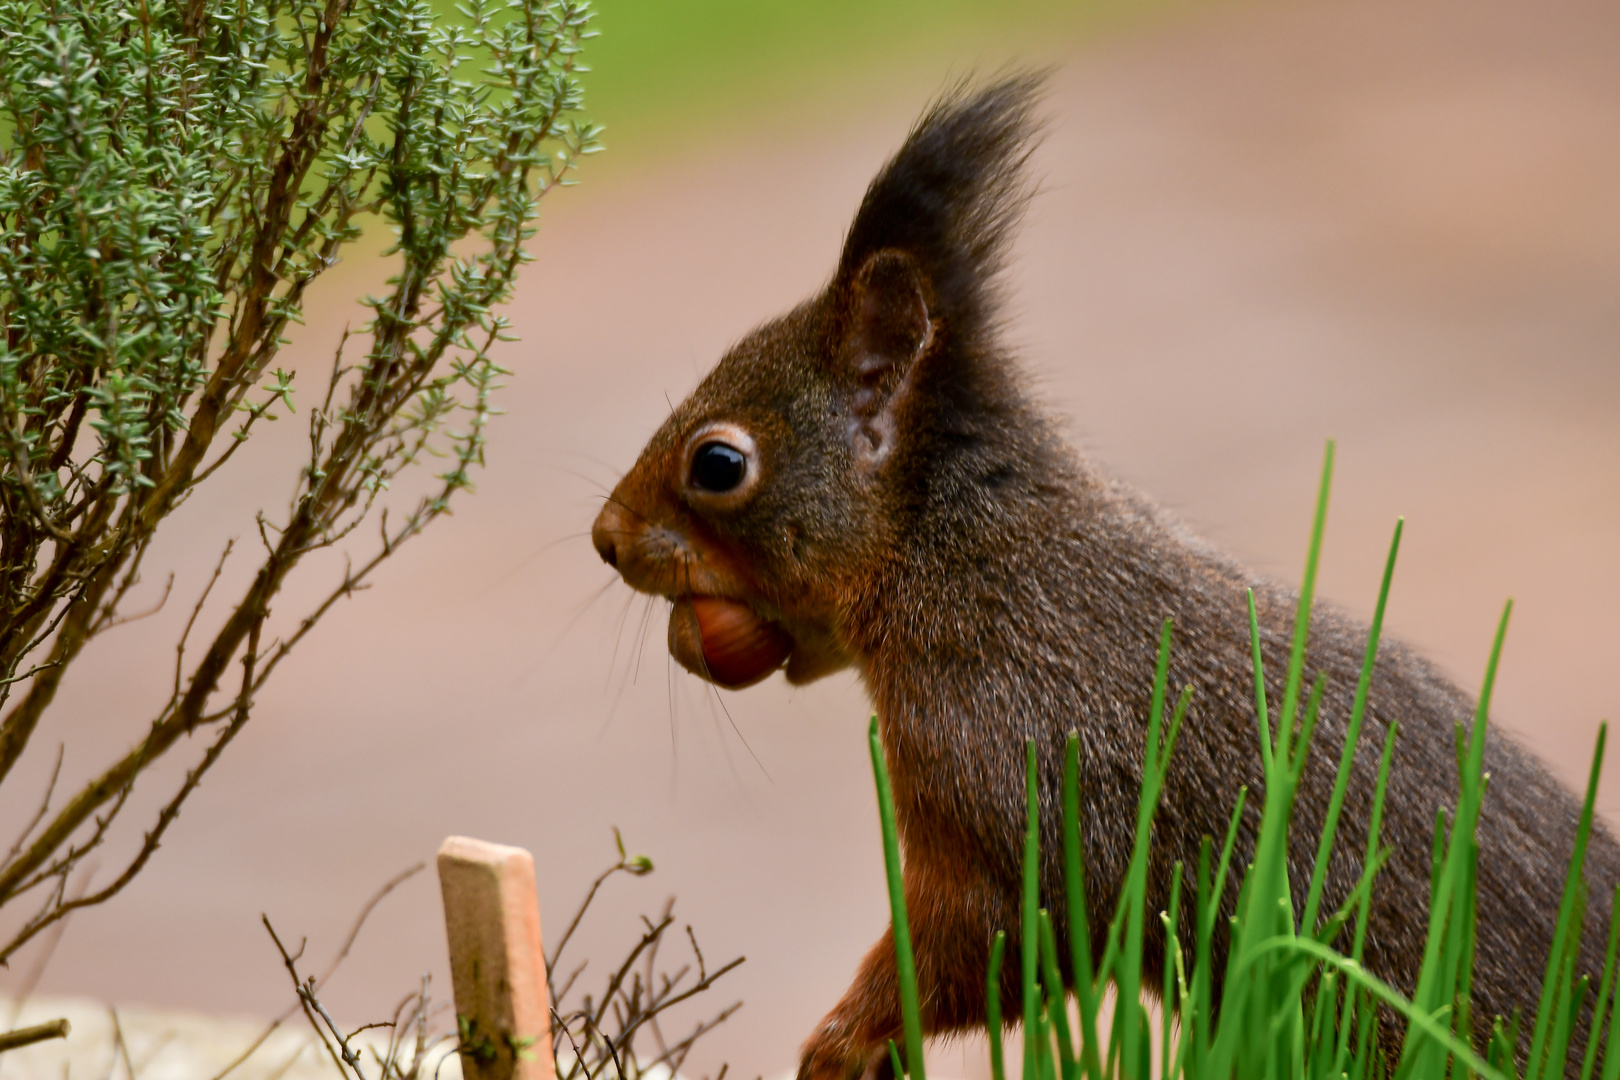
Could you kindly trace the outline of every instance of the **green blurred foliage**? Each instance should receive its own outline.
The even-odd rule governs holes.
[[[999,68],[1010,62],[1052,63],[1088,35],[1163,7],[1162,0],[630,0],[597,0],[589,74],[584,78],[590,117],[607,127],[608,158],[633,158],[674,147],[692,138],[751,124],[767,111],[792,123],[808,123],[832,110],[847,116],[864,98],[899,79],[944,81],[955,75]]]

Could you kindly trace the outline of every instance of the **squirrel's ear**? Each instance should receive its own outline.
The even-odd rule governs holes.
[[[848,330],[843,346],[843,374],[847,378],[853,419],[851,430],[854,454],[861,467],[872,468],[884,462],[893,447],[896,431],[895,415],[909,391],[915,365],[927,352],[934,338],[934,322],[930,314],[927,284],[913,257],[891,248],[872,255],[853,277],[847,298]]]

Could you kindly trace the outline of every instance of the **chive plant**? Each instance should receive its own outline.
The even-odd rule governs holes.
[[[1303,903],[1293,893],[1287,871],[1287,836],[1322,694],[1320,680],[1307,693],[1303,683],[1305,648],[1333,469],[1333,443],[1329,442],[1324,461],[1282,701],[1272,724],[1252,593],[1249,598],[1258,742],[1266,788],[1253,861],[1234,869],[1232,855],[1246,792],[1240,793],[1222,844],[1205,837],[1196,868],[1173,867],[1166,911],[1149,913],[1146,902],[1153,819],[1191,691],[1183,690],[1165,722],[1173,625],[1163,624],[1151,701],[1136,831],[1122,892],[1102,942],[1090,941],[1080,841],[1078,738],[1072,731],[1066,744],[1062,792],[1062,843],[1078,1030],[1073,1030],[1052,921],[1039,904],[1035,742],[1026,744],[1027,818],[1021,927],[1025,1080],[1136,1080],[1149,1076],[1152,1043],[1157,1038],[1161,1076],[1178,1080],[1412,1080],[1435,1077],[1554,1080],[1578,1059],[1581,1080],[1620,1080],[1620,1050],[1610,1053],[1620,997],[1615,991],[1620,919],[1611,928],[1588,1040],[1573,1059],[1576,1022],[1592,989],[1575,968],[1585,903],[1583,869],[1606,738],[1601,724],[1536,1015],[1522,1034],[1520,1018],[1475,1018],[1470,1009],[1476,918],[1476,832],[1486,780],[1483,770],[1485,724],[1512,602],[1502,613],[1472,724],[1457,729],[1459,794],[1455,810],[1436,821],[1429,928],[1419,978],[1410,1001],[1362,967],[1371,894],[1391,850],[1380,842],[1383,811],[1397,730],[1392,723],[1383,743],[1360,880],[1335,912],[1320,911],[1328,858],[1340,820],[1401,537],[1400,521],[1392,538],[1331,798]],[[901,979],[906,1058],[912,1077],[923,1078],[915,985],[888,782],[873,720],[872,741]],[[985,986],[992,1077],[1003,1080],[1001,977],[1006,937],[996,935]],[[1218,1012],[1214,1009],[1213,940],[1220,900],[1231,886],[1238,895]],[[1141,945],[1149,918],[1158,919],[1168,945],[1161,971],[1144,971]],[[1141,994],[1150,984],[1163,1009],[1158,1032],[1151,1030]],[[1393,1063],[1386,1056],[1378,1028],[1391,1019],[1400,1026]],[[1099,1026],[1099,1004],[1110,983],[1118,992],[1107,1032]],[[1193,940],[1183,940],[1182,905],[1190,905]],[[1329,946],[1353,925],[1348,954]]]

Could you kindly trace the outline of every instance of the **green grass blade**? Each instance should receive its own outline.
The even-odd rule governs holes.
[[[1243,810],[1246,803],[1248,789],[1246,785],[1240,788],[1229,822],[1229,827],[1224,842],[1213,886],[1211,914],[1211,927],[1215,916],[1219,910],[1219,903],[1224,894],[1232,857]]]
[[[1219,915],[1221,901],[1225,894],[1226,883],[1248,789],[1245,785],[1240,790],[1230,821],[1212,891],[1212,902],[1209,912],[1210,923],[1205,940],[1213,933],[1215,922]],[[1224,972],[1222,998],[1228,1001],[1235,1000],[1234,984],[1237,972],[1234,966],[1228,962]],[[1239,911],[1245,909],[1249,880],[1246,876],[1241,883],[1235,908]],[[1234,916],[1229,919],[1229,943],[1238,940],[1238,918]],[[1203,1061],[1214,1062],[1210,1055],[1215,1043],[1214,1037],[1205,1039]],[[1207,954],[1201,960],[1201,965],[1209,972],[1210,959]],[[1212,1073],[1218,1075],[1221,1069],[1218,1064],[1210,1066]]]
[[[882,832],[888,889],[906,1048],[906,1062],[913,1080],[926,1080],[922,1051],[922,1037],[914,955],[909,930],[892,792],[879,734],[878,719],[874,716],[869,727],[869,738]],[[897,1068],[896,1077],[903,1075]]]
[[[1151,830],[1167,760],[1159,751],[1173,630],[1173,621],[1167,617],[1163,623],[1147,728],[1143,770],[1143,787],[1139,802],[1137,828],[1122,901],[1124,912],[1124,939],[1120,948],[1116,981],[1118,992],[1116,1008],[1123,1016],[1124,1030],[1129,1033],[1121,1057],[1125,1077],[1145,1078],[1149,1059],[1142,1057],[1142,1040],[1135,1035],[1143,1023],[1141,1004],[1141,971],[1146,913],[1146,881]],[[1166,753],[1173,748],[1173,739],[1180,722],[1179,713],[1165,742]]]
[[[1174,621],[1167,617],[1161,625],[1161,635],[1151,699],[1144,757],[1144,790],[1148,790],[1149,782],[1160,767],[1159,747],[1164,705],[1168,683],[1168,668]],[[1145,811],[1145,807],[1139,807],[1139,818]]]
[[[1040,933],[1040,947],[1043,979],[1047,990],[1049,1025],[1056,1037],[1059,1053],[1058,1064],[1060,1076],[1065,1080],[1071,1080],[1075,1072],[1076,1064],[1075,1046],[1068,1023],[1066,1000],[1057,956],[1055,934],[1049,912],[1044,908],[1039,911]]]
[[[1364,872],[1336,912],[1321,923],[1314,937],[1323,944],[1331,947],[1342,929],[1368,902],[1374,878],[1387,863],[1393,853],[1393,847],[1384,847],[1375,857],[1373,861],[1364,867]]]
[[[1375,1050],[1378,1044],[1378,1016],[1370,995],[1366,995],[1360,988],[1347,985],[1347,992],[1366,999],[1368,1006],[1359,1011],[1357,1030],[1357,1078],[1366,1077],[1371,1071],[1369,1065],[1375,1058],[1381,1067],[1383,1056]],[[1369,1054],[1369,1046],[1375,1049]]]
[[[1543,1075],[1552,1080],[1564,1071],[1576,1019],[1581,1011],[1590,988],[1589,977],[1583,975],[1576,983],[1571,994],[1567,995],[1556,1026],[1556,1037],[1549,1043],[1548,1062]]]
[[[1005,1080],[1005,1065],[1003,1047],[1003,1022],[1000,993],[1001,980],[1006,940],[1005,931],[998,931],[993,941],[986,979],[986,1029],[989,1046],[991,1073],[992,1080]]]
[[[1478,846],[1476,842],[1471,847],[1466,865],[1466,899],[1463,905],[1465,915],[1464,938],[1461,945],[1460,972],[1456,1011],[1457,1020],[1454,1029],[1461,1038],[1470,1045],[1474,1045],[1472,1001],[1472,988],[1477,936],[1477,878]]]
[[[1035,1069],[1038,1080],[1058,1080],[1054,1069],[1051,1042],[1051,1030],[1046,1011],[1038,1012],[1036,1027],[1037,1038],[1033,1041],[1036,1053]],[[1026,1034],[1026,1055],[1031,1043]]]
[[[1297,790],[1307,759],[1309,749],[1319,715],[1320,705],[1325,689],[1326,676],[1319,674],[1313,684],[1307,703],[1305,719],[1298,737],[1294,757],[1290,767],[1292,787]]]
[[[1438,902],[1441,881],[1445,867],[1446,844],[1448,833],[1446,812],[1443,806],[1436,810],[1436,819],[1431,838],[1431,905]]]
[[[903,1068],[898,1050],[893,1039],[888,1039],[888,1048],[891,1065],[896,1080],[904,1080],[906,1075]]]
[[[1389,775],[1399,723],[1391,721],[1386,732],[1369,820],[1367,842],[1363,860],[1363,876],[1376,871],[1374,864],[1381,837],[1381,828]],[[1357,911],[1351,958],[1359,963],[1363,956],[1370,910],[1370,882],[1369,890]],[[1339,1053],[1336,1062],[1336,1069],[1342,1071],[1345,1067],[1349,1051],[1348,1038],[1351,1013],[1357,998],[1348,986],[1341,1021]]]
[[[1313,1077],[1323,1075],[1329,1066],[1333,1047],[1332,1006],[1336,999],[1337,991],[1336,973],[1328,972],[1323,975],[1316,993],[1307,1054],[1308,1070],[1307,1075]]]
[[[1094,975],[1094,997],[1100,1001],[1108,981],[1114,977],[1114,966],[1119,954],[1120,941],[1124,920],[1124,893],[1115,916],[1111,922],[1105,942],[1105,948]]]
[[[1172,1049],[1172,1021],[1176,1006],[1175,964],[1178,950],[1179,911],[1183,864],[1178,861],[1173,864],[1169,906],[1164,918],[1164,956],[1161,998],[1161,1063],[1168,1063],[1174,1060]]]
[[[1194,961],[1191,1002],[1185,1003],[1183,1015],[1184,1031],[1190,1030],[1192,1038],[1188,1039],[1184,1032],[1183,1045],[1191,1045],[1197,1061],[1207,1061],[1210,1037],[1212,974],[1212,933],[1219,903],[1219,895],[1214,889],[1211,871],[1212,839],[1206,835],[1201,840],[1195,899],[1195,928]]]
[[[1097,1051],[1097,996],[1092,965],[1088,910],[1085,897],[1083,857],[1080,832],[1079,791],[1079,741],[1077,732],[1070,731],[1066,746],[1063,785],[1063,820],[1065,881],[1072,969],[1080,1021],[1081,1063],[1088,1080],[1102,1080],[1102,1070]]]
[[[1457,890],[1463,875],[1461,864],[1474,839],[1480,805],[1484,746],[1489,705],[1512,608],[1512,600],[1507,601],[1495,635],[1468,745],[1467,763],[1460,778],[1460,789],[1446,857],[1432,900],[1424,956],[1413,1000],[1419,1010],[1431,1013],[1454,1000],[1455,972],[1448,967],[1446,953],[1451,934],[1459,932],[1463,921],[1458,918]],[[1410,1027],[1403,1045],[1401,1075],[1434,1075],[1436,1049]],[[1544,1043],[1547,1020],[1538,1016],[1537,1025]]]
[[[1191,1021],[1195,1010],[1200,1007],[1192,996],[1193,992],[1185,962],[1185,949],[1178,930],[1167,936],[1168,946],[1171,950],[1174,962],[1175,1016],[1182,1019],[1180,1037],[1176,1040],[1174,1057],[1168,1058],[1168,1064],[1161,1063],[1161,1076],[1168,1080],[1178,1074],[1184,1067],[1188,1046],[1193,1042]]]
[[[1324,887],[1327,868],[1346,792],[1364,715],[1385,613],[1405,521],[1398,517],[1389,550],[1372,621],[1337,773],[1316,854],[1302,925],[1306,933],[1314,930]]]
[[[1459,852],[1456,858],[1447,860],[1451,878],[1451,913],[1445,928],[1445,938],[1441,951],[1439,986],[1443,995],[1441,1003],[1450,1010],[1453,1031],[1463,1038],[1467,1019],[1458,1009],[1467,979],[1465,963],[1474,911],[1473,867],[1477,857],[1477,846],[1471,837],[1457,837],[1454,842]],[[1426,1051],[1435,1061],[1443,1060],[1444,1056],[1438,1047],[1429,1046]]]
[[[1386,733],[1370,816],[1366,850],[1364,854],[1364,868],[1374,863],[1381,837],[1381,828],[1389,775],[1392,766],[1393,752],[1399,728],[1398,722],[1391,722]],[[1362,960],[1370,910],[1370,894],[1368,901],[1362,904],[1357,916],[1357,924],[1351,957],[1358,962]]]
[[[1151,1060],[1152,1033],[1146,1010],[1138,1009],[1136,1013],[1138,1023],[1136,1043],[1138,1050],[1137,1054],[1138,1058],[1143,1063],[1143,1071],[1139,1074],[1140,1080],[1150,1080],[1149,1071]],[[1134,1080],[1130,1076],[1126,1080]]]
[[[1154,773],[1155,785],[1152,793],[1156,805],[1158,796],[1162,791],[1164,778],[1167,772],[1169,761],[1180,733],[1194,690],[1191,685],[1185,685],[1173,712],[1172,717]]]
[[[1572,1008],[1578,1011],[1587,979],[1576,980],[1576,966],[1579,960],[1579,939],[1571,936],[1565,943],[1556,968],[1554,989],[1547,1012],[1552,1016],[1543,1055],[1529,1057],[1526,1073],[1527,1080],[1551,1080],[1564,1071],[1563,1063],[1567,1062],[1568,1043]],[[1584,915],[1586,890],[1583,883],[1577,894],[1574,921],[1579,926]]]
[[[1247,590],[1247,598],[1257,715],[1263,770],[1264,775],[1270,776],[1273,767],[1274,749],[1268,711],[1258,619],[1253,588]]]
[[[1581,928],[1576,912],[1584,885],[1583,870],[1585,853],[1591,829],[1596,793],[1601,773],[1608,724],[1602,723],[1599,727],[1588,783],[1555,930],[1531,1043],[1528,1077],[1535,1077],[1552,1018],[1549,1005],[1556,973],[1572,930],[1577,944]]]
[[[1281,1070],[1297,1059],[1303,1040],[1303,1019],[1298,1002],[1283,1003],[1278,995],[1286,995],[1294,973],[1282,959],[1245,947],[1279,933],[1292,933],[1294,915],[1288,873],[1288,835],[1294,804],[1291,749],[1331,484],[1334,444],[1327,442],[1309,549],[1298,599],[1282,708],[1272,736],[1268,720],[1260,723],[1266,791],[1253,861],[1240,888],[1237,923],[1225,980],[1228,992],[1237,986],[1245,1000],[1240,1006],[1226,994],[1211,1051],[1211,1071],[1216,1075],[1263,1075],[1262,1070]],[[1250,595],[1249,610],[1257,715],[1266,696],[1257,607]],[[1286,1015],[1283,1026],[1272,1023],[1280,1008]]]
[[[1118,1067],[1123,1054],[1123,1048],[1126,1041],[1122,1025],[1123,1017],[1122,1011],[1116,1007],[1113,1014],[1107,1058],[1105,1076],[1110,1080],[1118,1076]]]
[[[1289,747],[1303,674],[1308,633],[1331,489],[1335,449],[1334,440],[1328,440],[1325,449],[1318,494],[1305,568],[1298,600],[1290,657],[1277,733],[1276,756],[1285,761],[1290,759]]]
[[[1487,1060],[1493,1067],[1517,1080],[1518,1076],[1515,1057],[1516,1049],[1516,1037],[1504,1028],[1502,1019],[1499,1015],[1494,1021],[1487,1049]],[[1515,1023],[1514,1032],[1518,1029]]]
[[[1607,1036],[1604,1047],[1603,1056],[1602,1080],[1620,1080],[1620,1051],[1620,1047],[1616,1047],[1616,1030],[1620,1028],[1620,993],[1616,993],[1612,1001]],[[1620,906],[1620,888],[1616,889],[1616,903]],[[1615,911],[1611,908],[1611,920],[1615,919]]]
[[[1616,954],[1620,939],[1620,920],[1614,916],[1620,911],[1620,886],[1616,886],[1611,903],[1610,914],[1610,929],[1599,993],[1595,1005],[1581,1072],[1581,1080],[1591,1080],[1597,1060],[1597,1051],[1603,1037],[1605,1012],[1614,983]]]
[[[1032,739],[1026,741],[1026,830],[1023,873],[1023,896],[1021,926],[1022,991],[1024,1048],[1022,1076],[1027,1080],[1039,1080],[1037,1047],[1039,1032],[1038,1019],[1040,1008],[1037,984],[1039,930],[1038,925],[1039,897],[1039,812],[1036,744]]]
[[[1493,1080],[1500,1080],[1497,1071],[1454,1035],[1435,1015],[1425,1012],[1368,971],[1365,967],[1328,949],[1312,939],[1285,935],[1260,942],[1245,959],[1252,961],[1255,954],[1270,952],[1294,952],[1303,953],[1334,969],[1350,983],[1355,983],[1397,1013],[1407,1018],[1410,1024],[1441,1046],[1443,1051],[1454,1054],[1469,1067]],[[1441,1017],[1449,1015],[1449,1008],[1437,1011]]]
[[[1356,1051],[1358,1060],[1365,1056],[1365,1049],[1362,1045],[1364,1026],[1370,1021],[1372,1010],[1369,1002],[1367,1008],[1358,1008],[1363,999],[1360,989],[1347,984],[1345,988],[1345,998],[1342,1006],[1336,1053],[1332,1073],[1338,1075],[1345,1073],[1351,1066],[1349,1038],[1353,1026],[1357,1032],[1357,1045],[1361,1048]]]

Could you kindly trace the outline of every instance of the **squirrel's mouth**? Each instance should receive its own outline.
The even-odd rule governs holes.
[[[669,625],[669,653],[688,670],[719,685],[734,689],[749,686],[769,676],[786,662],[794,649],[793,639],[783,627],[762,617],[744,602],[720,597],[684,595],[675,597]]]

